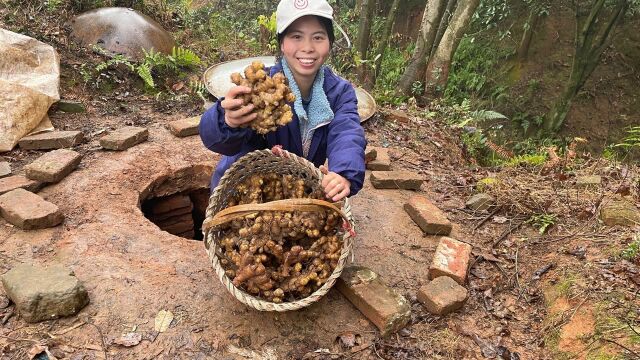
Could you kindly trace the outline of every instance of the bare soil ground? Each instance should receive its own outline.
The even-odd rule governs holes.
[[[584,157],[548,175],[531,168],[479,168],[469,164],[455,133],[440,120],[427,119],[422,109],[408,109],[413,121],[398,124],[378,115],[364,124],[371,145],[390,147],[394,168],[419,171],[427,180],[420,193],[430,198],[455,224],[452,236],[474,245],[474,259],[469,276],[470,299],[461,311],[445,317],[430,316],[415,299],[418,288],[427,282],[427,271],[439,237],[425,236],[401,208],[413,191],[377,190],[368,184],[352,201],[358,233],[355,249],[355,263],[369,267],[412,302],[412,321],[407,328],[386,339],[335,289],[319,302],[303,310],[287,313],[262,313],[247,308],[231,296],[217,280],[202,243],[167,234],[143,217],[139,203],[152,181],[195,166],[202,172],[214,166],[218,157],[204,148],[197,136],[181,139],[173,137],[165,127],[167,122],[200,113],[202,105],[189,96],[172,96],[158,99],[144,93],[127,74],[112,73],[123,81],[109,89],[84,85],[79,74],[80,65],[95,55],[69,44],[62,28],[51,30],[38,21],[30,29],[31,34],[60,48],[63,80],[60,88],[64,98],[81,100],[89,109],[83,114],[51,113],[56,128],[82,130],[89,140],[75,149],[85,155],[79,169],[59,183],[45,188],[38,193],[61,208],[67,218],[61,227],[24,232],[0,220],[0,275],[19,263],[48,264],[61,263],[72,269],[89,291],[91,303],[76,316],[30,325],[13,313],[13,304],[0,311],[0,354],[0,359],[25,359],[36,345],[46,346],[58,357],[73,359],[386,359],[633,359],[639,355],[640,289],[639,264],[620,259],[620,252],[633,240],[634,228],[605,227],[597,220],[597,210],[625,184],[630,185],[627,197],[638,204],[638,168]],[[123,152],[100,151],[97,141],[105,131],[126,125],[138,125],[150,128],[150,141]],[[503,180],[491,190],[501,207],[493,213],[472,213],[463,207],[468,196],[474,193],[477,181],[488,176]],[[1,155],[17,172],[43,152],[17,149]],[[590,191],[578,191],[574,185],[576,174],[602,174],[603,187]],[[170,310],[176,317],[166,332],[156,333],[153,321],[160,310]],[[558,218],[543,235],[535,222],[525,223],[533,214],[554,213]],[[125,347],[113,342],[130,331],[144,335],[137,346]],[[576,256],[583,247],[586,255]]]

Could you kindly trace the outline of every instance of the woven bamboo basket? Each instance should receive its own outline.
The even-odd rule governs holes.
[[[340,210],[329,202],[309,199],[292,199],[253,205],[253,212],[266,210],[283,211],[283,205],[269,205],[273,203],[286,203],[289,211],[298,210],[305,211],[311,206],[319,205],[337,210],[344,219],[341,254],[336,267],[323,286],[305,298],[289,302],[275,303],[258,298],[234,286],[231,279],[227,276],[220,262],[222,231],[214,225],[219,223],[220,216],[225,214],[229,199],[233,196],[237,185],[243,182],[253,174],[273,172],[282,175],[290,175],[305,181],[305,186],[315,189],[321,186],[323,174],[308,160],[278,148],[271,150],[259,150],[249,153],[238,160],[227,170],[212,194],[209,203],[206,213],[206,218],[203,226],[205,247],[217,276],[226,289],[237,299],[248,306],[260,311],[275,311],[282,312],[301,309],[312,304],[326,295],[342,272],[352,250],[354,233],[354,222],[349,201],[345,199]],[[236,215],[245,215],[249,212],[245,211],[236,212]],[[239,208],[246,205],[241,205],[234,208]]]

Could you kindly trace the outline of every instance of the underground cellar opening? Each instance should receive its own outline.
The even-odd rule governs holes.
[[[156,225],[163,231],[188,239],[197,240],[203,240],[203,235],[201,229],[202,224],[205,218],[206,209],[208,205],[210,192],[209,185],[210,175],[213,169],[210,165],[196,165],[180,169],[170,174],[164,174],[159,176],[148,185],[140,194],[139,205],[145,217]]]

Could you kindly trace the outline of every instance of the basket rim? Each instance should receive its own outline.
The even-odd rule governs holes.
[[[235,286],[222,267],[220,260],[216,254],[220,248],[214,239],[214,231],[206,228],[203,242],[209,258],[219,280],[231,295],[244,304],[259,311],[275,311],[282,312],[296,310],[306,307],[318,301],[331,289],[342,272],[352,251],[353,245],[353,235],[346,230],[342,236],[343,242],[340,258],[336,267],[323,286],[306,297],[289,302],[275,303],[254,296]],[[274,154],[268,149],[251,151],[235,161],[222,177],[218,185],[211,194],[206,212],[205,221],[213,217],[213,205],[220,200],[223,186],[231,175],[240,168],[256,158],[263,157],[274,157],[294,162],[311,170],[317,177],[320,183],[324,175],[309,160],[284,150],[280,151],[280,156]],[[346,214],[352,229],[355,225],[349,199],[345,197],[342,211]]]

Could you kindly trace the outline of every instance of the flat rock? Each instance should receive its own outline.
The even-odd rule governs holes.
[[[74,170],[79,164],[82,158],[82,157],[79,153],[72,150],[64,149],[58,149],[45,154],[31,163],[25,166],[25,174],[30,179],[47,183],[56,183],[60,181]]]
[[[634,226],[640,224],[640,210],[631,202],[624,200],[604,200],[600,212],[600,219],[608,226],[620,225],[625,226]]]
[[[199,134],[200,116],[190,118],[173,121],[168,124],[171,133],[178,137],[183,137],[195,135]]]
[[[426,234],[435,235],[449,235],[452,230],[452,225],[443,212],[433,204],[424,196],[416,195],[417,196],[412,196],[404,206],[405,210],[411,218]]]
[[[597,175],[589,175],[585,176],[580,176],[576,178],[576,186],[580,188],[598,187],[602,184],[602,180],[601,176]]]
[[[434,279],[426,285],[420,288],[417,294],[417,298],[426,308],[430,313],[438,315],[445,315],[461,308],[468,298],[468,293],[467,289],[461,286],[454,280],[447,276],[441,276]]]
[[[410,319],[410,307],[408,302],[404,297],[388,286],[380,279],[376,273],[366,267],[358,266],[352,266],[344,269],[336,284],[337,289],[366,317],[375,325],[379,328],[382,336],[386,336],[396,332],[406,326]]]
[[[441,276],[447,276],[451,278],[461,285],[465,284],[472,248],[470,245],[449,237],[442,237],[436,249],[429,271],[429,278],[434,279]]]
[[[376,151],[376,158],[366,163],[366,168],[373,171],[387,171],[391,170],[391,160],[388,151],[388,149],[384,148],[377,148]]]
[[[61,111],[69,113],[81,113],[86,111],[85,107],[82,103],[78,101],[66,100],[62,99],[56,103],[56,108]]]
[[[100,139],[100,145],[104,148],[110,150],[122,151],[147,140],[149,134],[148,129],[139,127],[128,126],[116,130],[105,136]]]
[[[48,132],[25,137],[18,141],[21,149],[36,150],[45,150],[67,148],[75,146],[79,144],[83,141],[83,133],[80,131],[51,131],[53,132]]]
[[[59,224],[64,220],[64,216],[57,206],[43,199],[39,196],[24,189],[15,189],[0,196],[0,213],[5,220],[18,227],[25,230],[47,228],[55,226]]]
[[[0,195],[16,189],[20,188],[24,189],[28,191],[35,192],[41,188],[43,184],[37,181],[32,180],[25,177],[21,175],[15,175],[0,179]]]
[[[370,177],[371,184],[378,189],[396,189],[419,190],[423,182],[423,179],[421,175],[417,173],[409,171],[372,171]]]
[[[472,196],[466,201],[465,206],[469,209],[475,211],[483,211],[488,209],[496,203],[495,198],[488,194],[484,193],[480,193]]]
[[[367,163],[376,159],[377,157],[377,147],[373,147],[367,146],[365,150],[365,162]]]
[[[2,281],[6,294],[16,305],[18,312],[26,322],[38,322],[76,314],[89,303],[88,293],[82,284],[74,275],[72,271],[67,270],[61,265],[56,265],[46,268],[23,264],[15,267],[2,276]]]
[[[402,123],[408,123],[412,120],[411,119],[408,114],[402,111],[398,110],[387,110],[386,113],[386,118],[389,120],[396,121]]]
[[[6,177],[7,176],[11,174],[11,167],[9,163],[5,161],[1,161],[3,162],[0,162],[0,178]]]

